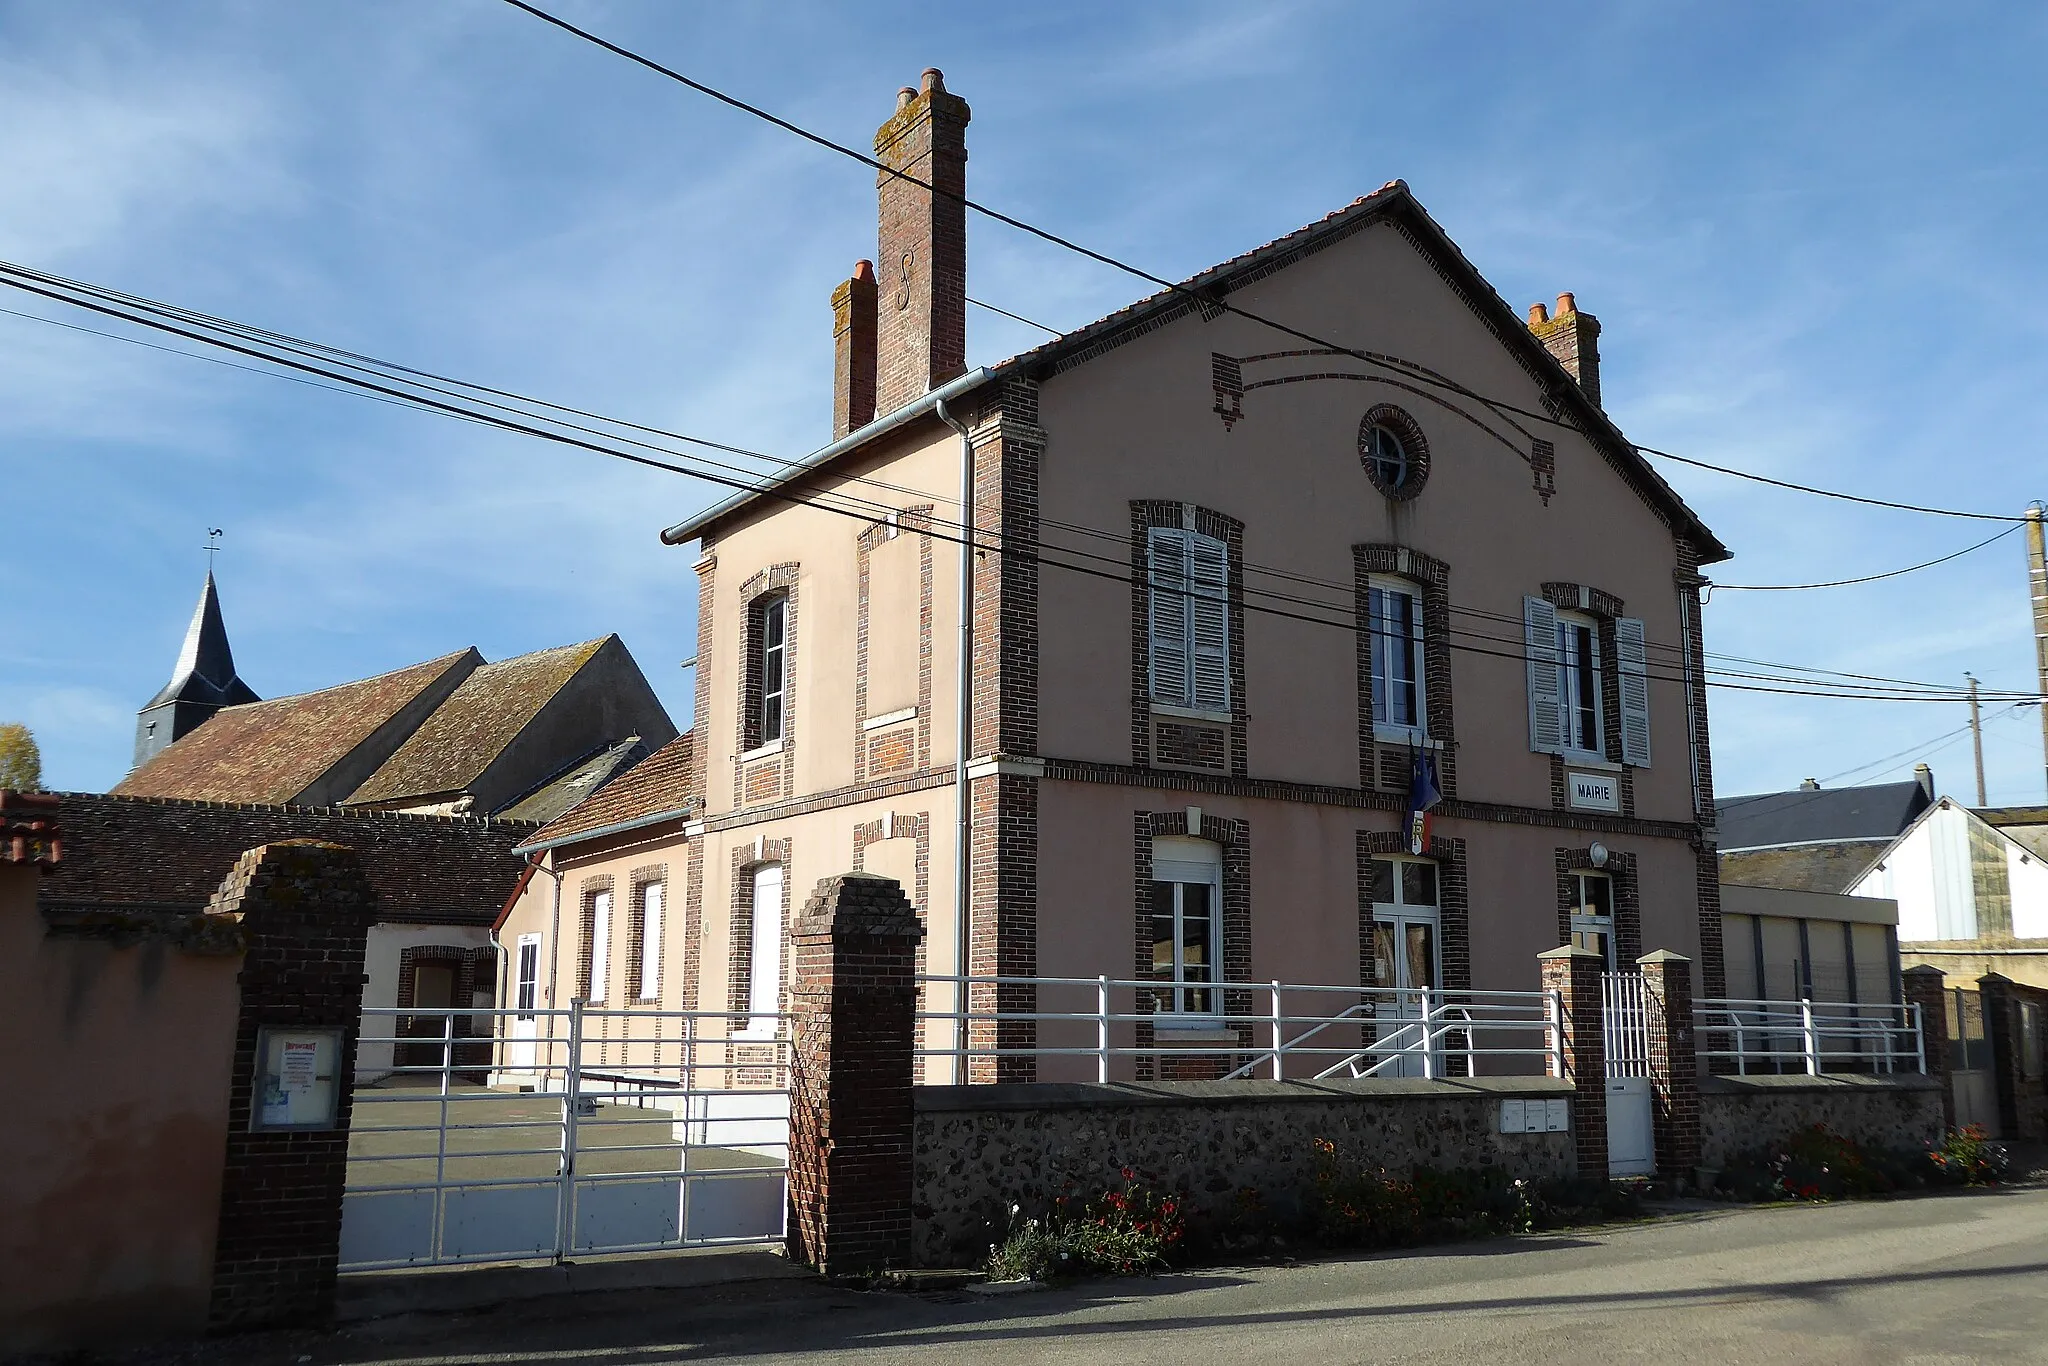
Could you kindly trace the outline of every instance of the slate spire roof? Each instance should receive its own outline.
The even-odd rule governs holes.
[[[145,706],[145,710],[171,701],[198,702],[213,706],[230,706],[259,701],[257,694],[238,677],[223,619],[214,578],[210,569],[169,683]]]

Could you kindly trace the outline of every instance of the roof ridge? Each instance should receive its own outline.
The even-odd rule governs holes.
[[[234,710],[284,703],[371,683],[432,665],[450,663],[474,651],[482,658],[481,651],[473,645],[451,653],[320,688],[315,688],[296,693],[267,697],[251,703],[236,704]]]

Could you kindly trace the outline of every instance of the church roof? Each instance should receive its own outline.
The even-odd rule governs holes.
[[[537,652],[478,667],[396,750],[347,800],[351,804],[390,803],[464,792],[612,636]]]
[[[169,682],[144,708],[153,707],[173,700],[201,702],[218,706],[231,706],[255,702],[259,696],[238,677],[226,631],[214,579],[210,569]]]
[[[164,749],[112,789],[116,795],[273,804],[291,803],[452,669],[469,666],[479,657],[472,648],[392,672],[314,692],[225,707],[205,723]],[[194,633],[205,646],[200,625],[195,622]]]

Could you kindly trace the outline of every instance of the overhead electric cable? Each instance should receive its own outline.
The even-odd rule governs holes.
[[[968,296],[965,301],[969,304],[1012,320],[1043,331],[1055,337],[1063,335],[1061,330],[1033,320],[990,303]]]
[[[1723,466],[1635,443],[1636,451],[1703,469],[1780,488],[1848,502],[1929,515],[1976,520],[2023,522],[2029,519],[2023,515],[1999,514],[1954,510],[1873,498],[1800,484]]]
[[[1715,589],[1722,591],[1802,591],[1864,584],[1894,578],[1947,563],[1984,548],[2020,530],[2023,523],[2023,519],[1984,540],[1936,559],[1886,572],[1841,580],[1800,584],[1750,585],[1715,583]]]

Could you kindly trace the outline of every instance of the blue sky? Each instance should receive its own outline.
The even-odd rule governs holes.
[[[560,0],[561,13],[841,140],[860,145],[927,64],[972,102],[970,192],[990,203],[1176,278],[1275,237],[1398,175],[1517,307],[1570,288],[1602,321],[1606,405],[1635,440],[1721,463],[1886,497],[2013,513],[2048,491],[2048,267],[2039,246],[2048,209],[2048,11],[2033,6],[1696,4],[693,5]],[[0,3],[0,257],[519,391],[793,456],[820,445],[829,428],[829,290],[873,245],[872,174],[553,31],[494,0],[127,3]],[[203,572],[205,527],[227,528],[218,574],[241,673],[265,697],[319,687],[475,645],[493,658],[618,631],[683,724],[695,599],[687,552],[658,545],[657,528],[713,500],[717,489],[532,442],[0,314],[0,456],[8,513],[0,550],[0,715],[36,729],[52,787],[102,789],[126,771],[135,709],[165,681]],[[2032,686],[2023,554],[2018,536],[1936,571],[1831,593],[1718,594],[1708,609],[1709,648],[1733,654],[1926,680]],[[1739,555],[1715,574],[1729,582],[1801,582],[1893,568],[1972,543],[1986,527],[1822,502],[1667,465],[1663,471]],[[1725,793],[1771,789],[1861,766],[1963,725],[1963,708],[1721,693],[1712,698],[1718,786]],[[981,220],[971,225],[971,292],[1057,326],[1077,326],[1144,292],[1128,278]],[[1985,737],[1993,801],[2042,799],[2038,713],[1994,714]],[[969,360],[993,361],[1033,343],[1034,333],[973,310]],[[1967,792],[1969,747],[1960,736],[1928,755],[1945,791]],[[54,305],[0,297],[0,307],[58,316]]]

